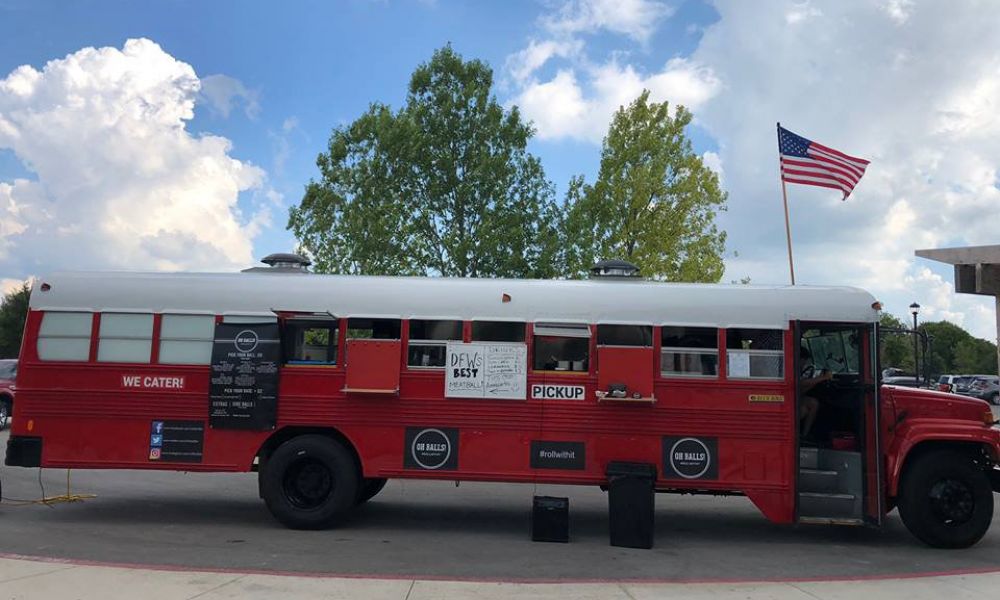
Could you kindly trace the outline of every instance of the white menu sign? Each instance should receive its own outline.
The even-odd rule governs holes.
[[[522,343],[500,343],[478,342],[470,343],[448,342],[447,349],[445,397],[500,399],[526,399],[527,347]]]

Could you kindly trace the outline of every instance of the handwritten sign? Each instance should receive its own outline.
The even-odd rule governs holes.
[[[447,347],[446,378],[445,397],[499,399],[526,399],[527,348],[523,343],[492,343],[482,342],[472,343],[450,342]]]

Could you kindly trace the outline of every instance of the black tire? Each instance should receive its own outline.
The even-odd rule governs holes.
[[[356,503],[359,505],[364,503],[376,496],[385,486],[388,480],[384,478],[364,478],[359,488]]]
[[[1000,392],[996,392],[989,397],[989,403],[993,405],[1000,405]]]
[[[7,425],[8,419],[11,415],[11,404],[9,400],[5,398],[0,398],[0,430],[5,429]]]
[[[260,476],[262,495],[267,506],[274,517],[285,526],[294,529],[321,529],[330,527],[337,523],[355,503],[360,485],[360,477],[353,456],[342,444],[335,440],[321,435],[303,435],[284,442],[269,458]]]
[[[898,503],[899,513],[908,530],[918,539],[930,546],[940,548],[966,548],[978,542],[987,532],[991,524],[994,507],[993,493],[987,473],[966,454],[951,450],[939,450],[916,457],[913,463],[907,467],[900,488]]]

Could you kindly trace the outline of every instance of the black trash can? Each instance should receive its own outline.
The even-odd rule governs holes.
[[[657,470],[655,465],[642,463],[610,462],[607,469],[609,497],[610,541],[611,546],[648,549],[653,547],[654,531],[654,486]]]
[[[532,523],[532,541],[568,543],[568,498],[541,496],[533,496]]]

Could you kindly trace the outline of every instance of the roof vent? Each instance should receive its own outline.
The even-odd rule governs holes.
[[[633,264],[623,260],[617,259],[598,261],[590,270],[590,275],[592,279],[614,278],[617,279],[639,279],[640,275],[639,268]]]
[[[258,273],[262,272],[273,273],[309,273],[308,267],[312,264],[310,260],[300,255],[292,253],[275,253],[267,256],[260,261],[268,267],[254,267],[243,270],[242,272],[253,272]]]

